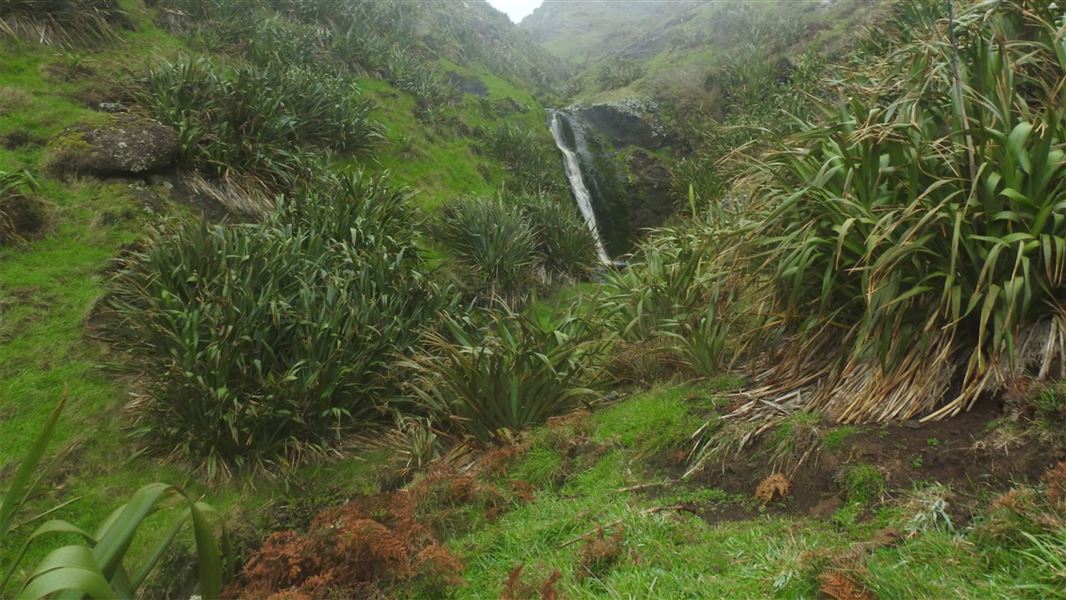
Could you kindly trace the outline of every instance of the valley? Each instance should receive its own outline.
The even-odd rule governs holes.
[[[0,0],[0,598],[777,598],[1053,598],[1066,596],[1066,14],[1050,0],[674,2],[546,1],[518,24],[483,0]]]

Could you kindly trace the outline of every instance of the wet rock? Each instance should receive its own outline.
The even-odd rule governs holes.
[[[488,95],[488,88],[482,80],[474,76],[467,76],[454,72],[449,72],[447,76],[450,83],[463,94],[469,94],[477,96],[484,97]]]
[[[641,149],[634,149],[628,160],[629,182],[626,187],[629,218],[632,230],[639,232],[649,228],[661,226],[675,210],[676,206],[671,197],[671,174],[668,168],[655,156]]]
[[[631,145],[649,149],[656,149],[668,144],[670,140],[669,133],[653,118],[657,108],[652,104],[635,100],[628,100],[623,102],[588,106],[575,106],[569,110],[577,116],[610,144],[617,147]]]
[[[79,127],[69,130],[50,144],[44,159],[46,170],[60,176],[84,174],[99,176],[117,176],[140,175],[159,170],[173,164],[177,156],[179,140],[177,130],[152,120],[131,115],[121,115],[114,118],[110,124],[95,128]]]

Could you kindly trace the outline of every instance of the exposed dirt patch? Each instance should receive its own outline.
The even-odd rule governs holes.
[[[0,146],[7,150],[15,150],[26,147],[39,147],[45,144],[44,139],[24,131],[16,131],[4,135],[0,135]]]
[[[1034,440],[1011,448],[989,442],[991,422],[1004,416],[1000,405],[987,401],[968,413],[941,422],[922,424],[912,422],[883,426],[863,426],[832,448],[823,447],[795,469],[770,468],[771,442],[766,435],[735,459],[710,465],[686,483],[686,487],[714,487],[739,497],[751,498],[761,489],[759,485],[782,470],[789,484],[788,494],[761,507],[756,502],[730,503],[717,502],[701,508],[700,515],[709,523],[748,518],[760,512],[821,517],[829,516],[843,505],[847,492],[841,478],[846,466],[859,464],[872,465],[883,477],[888,495],[910,490],[920,482],[936,482],[948,486],[954,494],[952,516],[956,523],[969,522],[978,497],[1007,489],[1017,484],[1038,481],[1043,473],[1066,457],[1066,446]],[[669,467],[676,460],[656,460],[658,467]],[[679,478],[683,470],[675,466],[674,471]]]
[[[0,246],[41,238],[50,228],[53,221],[52,212],[48,203],[33,195],[18,193],[0,197]]]

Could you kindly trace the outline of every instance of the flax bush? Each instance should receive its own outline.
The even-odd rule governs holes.
[[[1066,77],[1066,46],[1062,13],[1047,2],[1024,0],[969,4],[952,20],[945,5],[916,1],[904,3],[876,36],[901,39],[904,43],[867,63],[852,99],[824,106],[822,114],[765,163],[765,179],[758,179],[757,212],[742,243],[756,278],[766,283],[759,294],[765,313],[782,328],[765,328],[786,354],[764,373],[768,393],[826,410],[841,421],[944,417],[970,407],[983,392],[994,391],[1025,372],[1038,378],[1061,373],[1066,331],[1066,132],[1062,91]],[[955,379],[962,379],[961,391],[944,399]]]
[[[405,192],[390,189],[383,181],[354,175],[341,177],[284,201],[278,211],[258,223],[232,225],[189,223],[157,230],[110,283],[113,334],[152,382],[144,398],[135,404],[145,442],[206,467],[212,475],[236,469],[294,463],[331,449],[346,431],[377,418],[383,397],[393,385],[389,377],[391,364],[418,343],[423,328],[434,321],[447,296],[428,277],[414,244],[414,221]]]

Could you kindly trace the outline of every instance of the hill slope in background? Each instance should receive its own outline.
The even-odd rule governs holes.
[[[584,71],[570,91],[582,102],[613,101],[631,97],[676,102],[683,106],[713,108],[720,96],[708,81],[726,62],[738,60],[744,53],[794,60],[805,52],[831,53],[841,47],[869,15],[868,8],[882,3],[877,0],[830,0],[810,2],[783,0],[743,3],[702,0],[663,3],[604,0],[596,3],[546,2],[519,25],[555,56],[583,65]]]
[[[581,65],[618,51],[653,30],[689,13],[704,2],[697,0],[686,0],[675,2],[601,0],[585,2],[570,2],[563,0],[546,0],[543,4],[520,22],[519,27],[530,34],[531,38],[553,54],[574,64]]]

